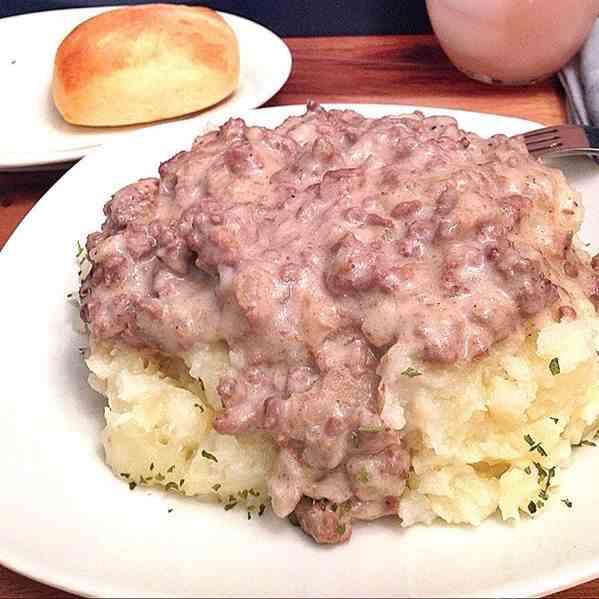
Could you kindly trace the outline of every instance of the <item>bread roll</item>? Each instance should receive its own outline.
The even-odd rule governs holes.
[[[235,34],[221,16],[208,8],[160,4],[151,4],[108,11],[83,22],[64,39],[56,52],[52,90],[55,105],[65,120],[73,124],[93,126],[114,126],[150,122],[182,115],[208,107],[229,96],[237,88],[239,76],[239,49]]]

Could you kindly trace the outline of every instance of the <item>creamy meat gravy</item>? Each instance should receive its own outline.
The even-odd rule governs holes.
[[[560,176],[530,157],[520,141],[498,135],[487,140],[459,129],[453,118],[415,114],[368,119],[352,111],[326,111],[311,103],[303,116],[289,118],[275,129],[248,126],[238,118],[196,140],[191,150],[181,152],[160,166],[158,178],[144,179],[117,192],[105,208],[106,220],[100,232],[89,235],[87,247],[94,269],[82,287],[83,315],[94,337],[179,355],[197,343],[227,342],[235,375],[221,379],[218,389],[224,408],[214,421],[215,430],[227,434],[267,430],[282,450],[268,483],[275,512],[282,517],[293,513],[299,524],[319,542],[339,542],[350,538],[352,519],[371,519],[396,512],[410,466],[399,433],[381,419],[378,364],[392,344],[414,359],[444,364],[475,359],[529,318],[549,307],[570,318],[574,309],[560,301],[561,280],[580,278],[590,296],[596,295],[594,274],[582,263],[571,244],[581,211],[574,195],[558,198]]]

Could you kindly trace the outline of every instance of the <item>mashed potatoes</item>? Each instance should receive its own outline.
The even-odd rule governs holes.
[[[495,347],[488,356],[467,365],[442,367],[407,362],[392,349],[381,364],[382,386],[385,401],[384,418],[396,414],[397,427],[403,427],[412,456],[413,473],[398,506],[403,527],[420,522],[430,524],[437,518],[453,523],[479,524],[498,510],[503,519],[518,519],[521,514],[539,513],[559,482],[561,469],[568,465],[573,446],[595,435],[599,413],[599,321],[590,303],[578,303],[579,319],[559,323],[537,319],[525,330]],[[173,491],[223,503],[227,507],[245,503],[252,512],[267,503],[265,478],[277,451],[267,435],[220,435],[211,428],[212,417],[220,405],[215,385],[228,368],[228,355],[223,345],[201,346],[176,360],[103,343],[94,347],[87,361],[92,386],[109,399],[103,440],[107,462],[116,475],[133,484],[159,485]]]
[[[87,364],[91,372],[90,385],[109,399],[105,410],[106,426],[103,436],[106,461],[116,475],[126,479],[132,488],[138,484],[162,486],[185,495],[196,495],[208,500],[221,502],[228,508],[241,501],[251,511],[263,511],[267,501],[265,491],[265,475],[275,456],[274,446],[265,435],[255,434],[233,436],[216,434],[211,425],[214,411],[218,406],[215,387],[219,373],[228,367],[226,354],[220,346],[202,346],[185,356],[191,365],[189,371],[183,360],[166,358],[156,354],[140,352],[121,346],[99,345],[92,348]],[[190,371],[199,378],[190,377]]]
[[[399,515],[405,527],[418,522],[430,523],[439,518],[451,523],[479,524],[498,509],[502,519],[518,519],[522,513],[534,514],[542,509],[559,480],[561,469],[568,465],[573,446],[595,435],[599,413],[599,364],[597,360],[599,321],[590,303],[579,303],[579,320],[547,323],[539,329],[539,320],[494,348],[488,356],[469,365],[440,368],[405,362],[391,350],[382,366],[386,406],[400,405],[405,412],[405,430],[412,457],[413,472],[399,506]],[[414,376],[402,375],[411,366]]]

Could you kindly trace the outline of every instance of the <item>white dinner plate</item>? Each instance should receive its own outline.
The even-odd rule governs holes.
[[[116,189],[138,178],[156,175],[159,163],[191,143],[195,127],[176,125],[136,133],[93,151],[65,174],[35,206],[0,253],[2,292],[0,364],[3,379],[0,414],[0,562],[10,568],[54,586],[91,596],[211,597],[216,596],[376,597],[385,596],[436,597],[513,597],[542,595],[599,576],[599,448],[579,448],[559,493],[573,501],[571,510],[558,500],[539,517],[510,525],[493,518],[478,528],[441,525],[401,528],[395,520],[357,524],[350,543],[334,547],[318,546],[285,521],[278,520],[269,513],[248,522],[245,512],[225,511],[220,507],[147,489],[130,490],[103,464],[100,435],[104,402],[86,384],[87,372],[77,349],[85,342],[72,328],[73,307],[67,303],[66,294],[76,289],[75,244],[103,222],[102,207]],[[594,163],[582,158],[565,164],[571,183],[583,193],[588,209],[582,236],[599,247],[599,205],[592,200],[599,192],[599,171]],[[487,135],[498,132],[514,134],[536,126],[529,121],[486,114],[424,108],[426,114],[442,113],[456,116],[463,128]],[[273,126],[304,107],[276,107],[247,112],[247,123]],[[414,110],[412,106],[352,105],[369,117]]]
[[[113,6],[40,12],[0,19],[0,170],[19,170],[29,166],[54,164],[77,160],[99,145],[109,140],[142,128],[162,126],[165,122],[125,127],[86,127],[70,125],[64,121],[54,106],[50,90],[55,52],[66,35],[81,22],[104,11],[117,8]],[[220,13],[234,30],[240,45],[240,79],[238,88],[234,94],[214,107],[173,120],[185,120],[190,127],[197,127],[200,122],[260,106],[275,94],[289,77],[292,61],[290,51],[282,40],[269,30],[249,20],[225,13]]]

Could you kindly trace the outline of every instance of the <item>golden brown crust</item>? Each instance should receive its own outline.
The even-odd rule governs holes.
[[[232,93],[237,87],[239,75],[239,49],[235,34],[220,15],[207,8],[176,5],[152,4],[124,8],[105,12],[82,23],[65,38],[56,52],[52,89],[55,105],[66,120],[74,124],[98,126],[121,125],[153,121],[178,116],[205,108],[218,102]]]

